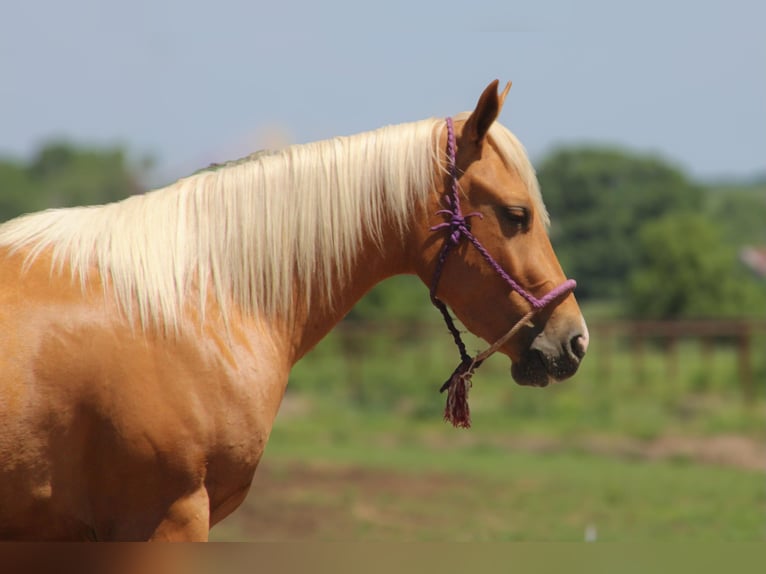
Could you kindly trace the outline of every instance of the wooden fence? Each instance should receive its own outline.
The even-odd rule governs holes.
[[[677,380],[680,369],[679,342],[684,341],[699,345],[699,356],[704,372],[711,372],[715,351],[723,346],[736,349],[736,377],[745,403],[752,403],[758,394],[759,386],[761,395],[766,396],[766,371],[763,366],[766,362],[766,321],[738,320],[685,320],[681,321],[595,320],[588,323],[594,350],[589,360],[597,362],[597,371],[608,381],[617,370],[612,364],[614,356],[628,354],[632,363],[631,376],[639,382],[646,376],[649,350],[654,357],[661,355],[667,380]],[[383,337],[395,344],[416,344],[436,335],[447,338],[442,325],[430,323],[396,322],[353,322],[345,321],[335,330],[341,341],[340,351],[352,371],[360,369],[359,363],[372,337]]]
[[[716,344],[726,343],[736,347],[738,379],[746,402],[752,402],[756,395],[757,383],[753,365],[754,352],[762,356],[766,352],[766,348],[755,346],[754,341],[766,335],[766,321],[732,320],[698,320],[646,321],[601,321],[589,322],[590,337],[598,339],[601,349],[599,354],[600,368],[608,375],[611,369],[610,364],[611,346],[616,340],[628,341],[637,375],[640,379],[645,370],[644,353],[648,344],[659,344],[663,347],[668,378],[677,378],[679,366],[678,341],[683,340],[696,340],[700,346],[700,356],[702,361],[709,364]]]

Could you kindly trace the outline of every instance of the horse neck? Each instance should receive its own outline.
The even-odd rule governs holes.
[[[285,284],[261,283],[260,288],[282,293],[292,290],[286,301],[280,301],[276,310],[296,360],[313,347],[351,308],[375,284],[392,275],[412,272],[406,249],[406,230],[416,226],[420,206],[433,186],[433,120],[385,127],[375,131],[302,146],[294,146],[273,157],[262,160],[270,167],[269,175],[282,173],[283,177],[270,177],[269,182],[275,189],[285,185],[294,192],[283,201],[268,194],[266,201],[282,202],[281,206],[267,205],[264,211],[279,217],[269,220],[269,228],[288,238],[280,252],[281,261],[272,264],[279,269]],[[280,266],[289,261],[295,261],[294,273]],[[273,254],[275,250],[268,248],[265,255]]]
[[[292,363],[296,362],[316,345],[351,309],[370,289],[388,277],[412,272],[408,260],[403,240],[395,230],[391,229],[379,245],[370,240],[364,241],[351,266],[346,280],[337,283],[337,288],[331,301],[316,290],[309,302],[302,298],[300,286],[295,289],[293,316],[289,322],[284,324],[284,335],[289,347],[292,351]]]

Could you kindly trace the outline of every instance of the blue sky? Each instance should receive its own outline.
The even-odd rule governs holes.
[[[483,88],[494,78],[515,83],[500,119],[520,137],[535,161],[559,145],[582,142],[611,144],[660,153],[698,178],[726,176],[746,177],[766,170],[766,3],[759,0],[670,1],[652,0],[631,3],[595,0],[458,1],[314,2],[223,0],[133,0],[119,3],[96,0],[29,0],[5,4],[0,30],[0,155],[27,156],[46,139],[62,136],[81,143],[120,143],[136,157],[149,153],[157,159],[159,177],[174,178],[207,163],[237,157],[280,139],[296,143],[358,132],[388,124],[456,113],[471,108]]]

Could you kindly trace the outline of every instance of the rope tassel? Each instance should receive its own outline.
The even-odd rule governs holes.
[[[473,360],[461,362],[446,382],[440,387],[440,392],[447,391],[447,396],[444,413],[444,419],[452,424],[455,428],[471,428],[470,409],[468,402],[468,394],[472,384],[471,378],[477,365]]]

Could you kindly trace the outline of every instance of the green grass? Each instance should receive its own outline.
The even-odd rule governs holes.
[[[590,350],[577,375],[567,382],[544,389],[519,387],[510,379],[508,359],[499,355],[493,357],[475,374],[471,402],[475,423],[494,425],[501,431],[529,430],[562,436],[593,431],[648,439],[668,433],[699,435],[733,433],[760,437],[766,415],[766,356],[756,350],[766,346],[764,337],[753,339],[752,365],[756,384],[756,400],[747,404],[738,378],[736,348],[722,344],[704,350],[697,341],[680,341],[676,347],[676,359],[673,363],[662,345],[645,345],[640,359],[632,350],[630,340],[622,339],[604,340],[594,336]],[[440,417],[443,399],[436,390],[456,365],[457,355],[444,331],[436,328],[412,332],[387,330],[359,333],[351,330],[332,333],[322,344],[295,367],[291,376],[290,390],[311,397],[320,394],[365,412],[396,412],[411,418],[435,419]],[[485,345],[468,337],[469,350],[477,350]]]
[[[257,482],[241,516],[236,514],[215,532],[218,539],[252,539],[246,523],[247,516],[269,516],[269,527],[253,537],[257,539],[372,540],[582,541],[588,527],[603,541],[661,541],[688,540],[762,541],[766,532],[766,486],[762,472],[702,465],[682,457],[661,461],[647,461],[640,458],[599,456],[572,449],[532,451],[515,450],[509,437],[495,436],[480,428],[475,432],[458,431],[438,422],[404,421],[394,413],[370,415],[319,404],[312,407],[310,414],[278,420],[265,455],[263,471],[271,477],[266,486]],[[314,527],[295,531],[293,523],[297,521]],[[292,517],[285,526],[279,517]]]
[[[375,333],[335,332],[296,367],[251,494],[242,509],[213,531],[218,539],[273,540],[407,540],[582,541],[588,527],[594,528],[600,541],[668,541],[693,540],[763,541],[766,534],[766,476],[745,466],[717,466],[681,449],[658,457],[649,456],[651,446],[673,437],[691,441],[703,455],[718,437],[736,437],[756,446],[763,438],[766,402],[762,386],[754,402],[745,403],[737,378],[736,349],[722,344],[706,355],[695,341],[679,342],[677,368],[670,369],[662,345],[646,345],[640,373],[628,340],[594,340],[580,371],[571,381],[544,389],[523,388],[510,381],[508,360],[496,355],[477,372],[470,398],[474,427],[468,431],[453,429],[442,421],[443,396],[436,391],[455,365],[456,354],[443,330],[411,326]],[[766,358],[758,352],[753,353],[754,372],[761,384],[766,376]],[[484,345],[469,338],[472,351]],[[754,349],[763,348],[763,340],[753,342]]]

